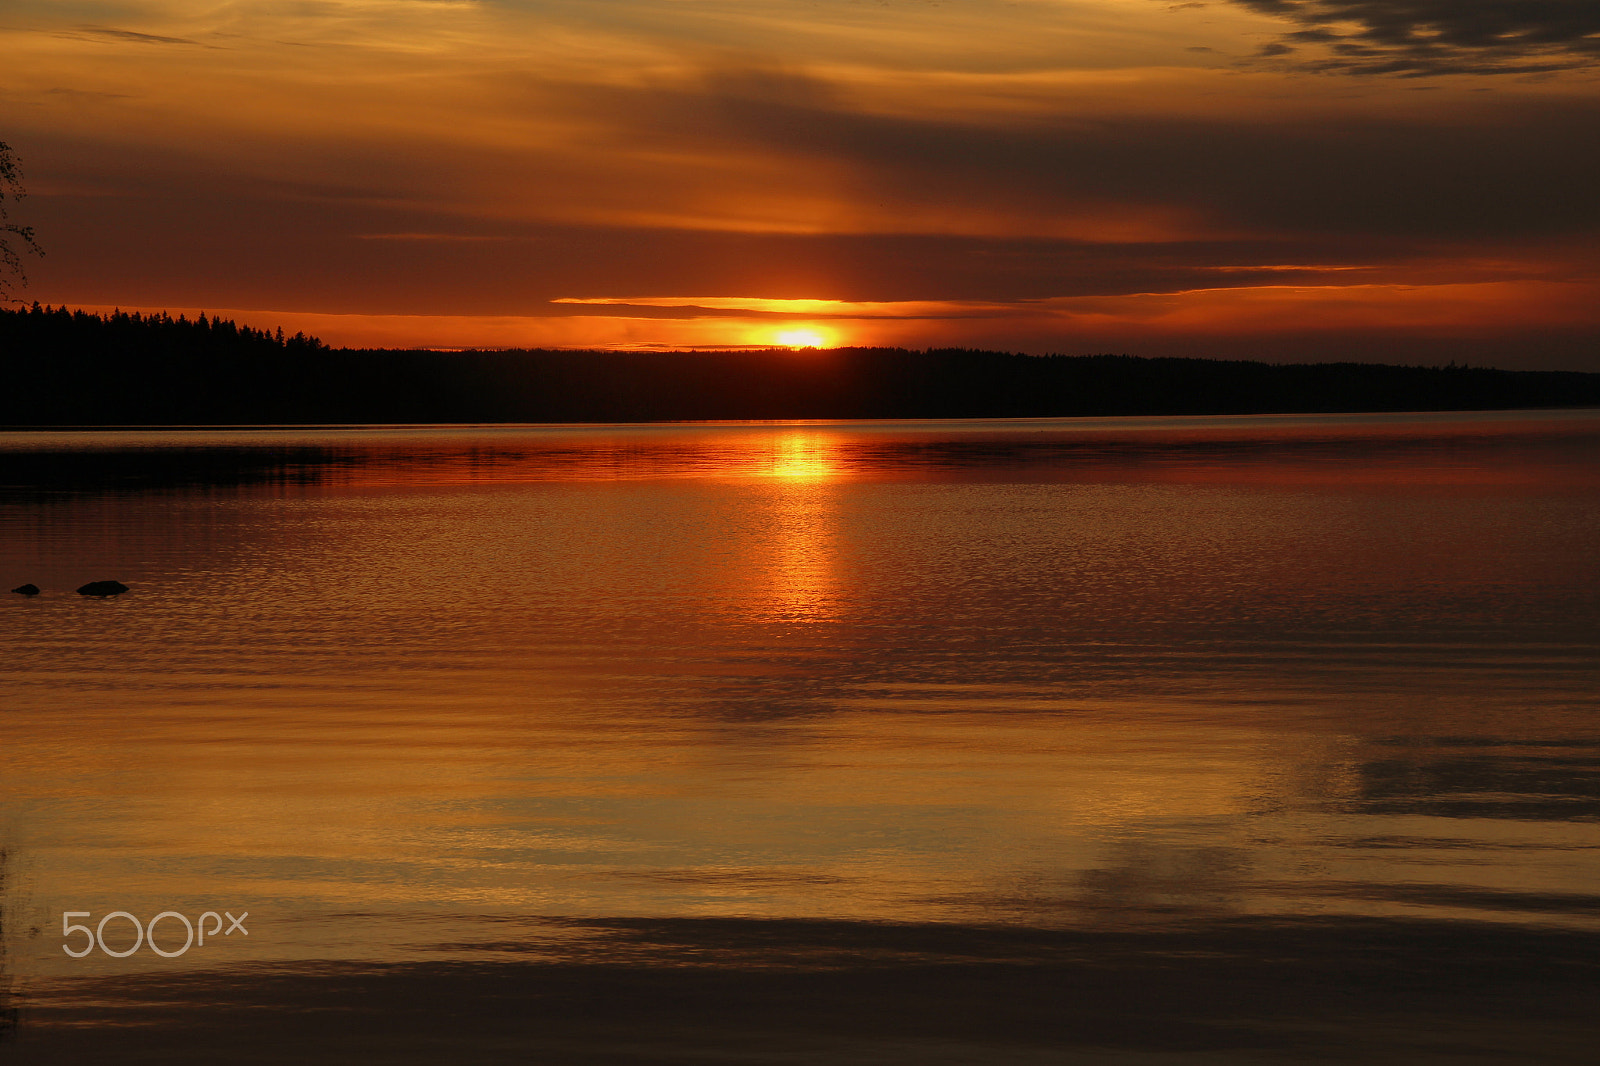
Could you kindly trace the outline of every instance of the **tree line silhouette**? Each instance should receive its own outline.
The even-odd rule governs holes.
[[[601,422],[813,418],[858,419],[1452,410],[1600,405],[1600,374],[1344,363],[1289,364],[1186,358],[1140,358],[1123,355],[1033,356],[983,350],[868,348],[694,352],[531,350],[483,351],[333,349],[313,337],[263,331],[218,318],[120,313],[102,315],[37,305],[0,311],[0,423],[14,426],[198,424],[481,422]]]

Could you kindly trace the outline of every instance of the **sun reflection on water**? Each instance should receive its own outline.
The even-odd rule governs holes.
[[[801,432],[788,432],[773,439],[768,469],[772,477],[788,480],[813,480],[831,478],[842,472],[838,436]]]
[[[833,482],[843,471],[837,435],[790,430],[773,438],[764,466],[771,480],[768,588],[770,616],[777,619],[815,621],[828,617],[837,592],[837,501]]]

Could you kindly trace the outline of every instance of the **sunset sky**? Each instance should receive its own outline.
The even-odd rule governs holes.
[[[1517,368],[1600,368],[1600,4],[1586,0],[428,0],[0,0],[0,137],[17,151],[29,193],[15,215],[35,228],[47,257],[30,261],[27,299],[82,307],[207,312],[350,345],[687,347],[821,343],[983,347],[1021,351],[1439,363],[1452,359]]]

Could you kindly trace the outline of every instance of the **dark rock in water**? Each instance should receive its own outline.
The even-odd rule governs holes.
[[[10,590],[14,593],[26,596],[33,596],[38,595],[41,591],[39,587],[31,583],[26,583]]]
[[[129,587],[116,580],[92,581],[76,589],[80,595],[102,597],[117,595],[129,591]]]

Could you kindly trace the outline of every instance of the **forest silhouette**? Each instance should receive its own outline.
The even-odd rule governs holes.
[[[1600,405],[1600,373],[1347,363],[1281,364],[1219,359],[1130,357],[1125,355],[1039,356],[966,349],[843,348],[673,352],[562,350],[378,350],[330,348],[314,337],[260,331],[219,318],[117,313],[103,315],[38,306],[0,310],[0,423],[13,426],[682,421],[757,419],[967,418],[1502,409]]]

